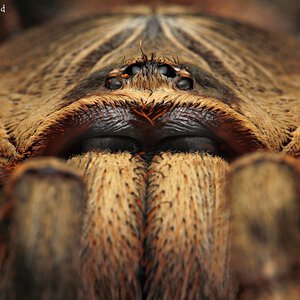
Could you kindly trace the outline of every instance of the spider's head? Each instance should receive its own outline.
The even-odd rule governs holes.
[[[253,132],[249,122],[229,107],[228,103],[235,101],[235,96],[228,87],[218,81],[206,72],[195,67],[191,63],[181,64],[166,58],[159,58],[143,56],[139,59],[134,59],[117,68],[112,68],[103,76],[103,72],[97,72],[82,82],[64,97],[71,102],[58,112],[56,121],[44,130],[42,138],[38,140],[33,149],[38,155],[57,155],[66,157],[94,150],[108,150],[112,152],[124,151],[135,152],[145,152],[149,154],[165,151],[178,152],[207,152],[230,160],[244,153],[263,148],[263,146]]]

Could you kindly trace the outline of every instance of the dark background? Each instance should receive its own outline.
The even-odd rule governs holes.
[[[0,6],[6,4],[6,13],[0,13],[0,42],[28,28],[44,23],[48,21],[57,19],[57,21],[79,17],[93,13],[114,10],[127,5],[132,9],[136,5],[141,5],[146,4],[154,7],[160,4],[168,5],[174,4],[176,5],[181,4],[192,8],[202,12],[231,18],[254,24],[255,25],[269,30],[285,32],[296,34],[300,34],[300,0],[183,0],[162,1],[112,0],[107,0],[103,1],[99,0],[0,0]]]

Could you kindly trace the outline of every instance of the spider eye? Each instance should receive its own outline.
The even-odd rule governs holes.
[[[114,77],[109,79],[108,79],[106,83],[106,87],[109,89],[113,90],[118,89],[122,87],[122,83],[118,78]]]
[[[191,90],[193,87],[193,81],[192,79],[187,77],[184,77],[180,79],[176,84],[177,88],[181,89],[182,90]]]
[[[166,64],[165,64],[158,66],[158,72],[167,77],[175,77],[176,75],[176,71],[170,66]]]
[[[133,64],[129,66],[124,70],[124,74],[127,74],[133,76],[140,72],[142,68],[141,67],[141,66],[137,64]]]

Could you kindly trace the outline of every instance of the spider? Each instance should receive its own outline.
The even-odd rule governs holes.
[[[1,296],[5,299],[300,299],[299,251],[300,97],[300,43],[295,38],[265,31],[243,23],[205,15],[174,12],[163,9],[152,12],[145,8],[139,13],[123,13],[102,14],[75,21],[38,27],[2,45],[0,67],[0,144]]]

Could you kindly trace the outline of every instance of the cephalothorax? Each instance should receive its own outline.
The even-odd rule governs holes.
[[[204,15],[171,13],[166,10],[149,11],[145,9],[138,14],[111,14],[96,16],[74,22],[32,30],[0,47],[0,90],[0,114],[1,242],[2,294],[8,299],[276,299],[299,299],[299,222],[300,90],[300,43],[296,39],[263,31],[247,25]]]

